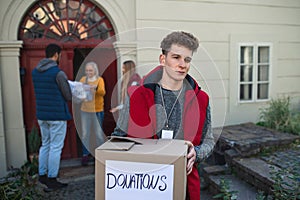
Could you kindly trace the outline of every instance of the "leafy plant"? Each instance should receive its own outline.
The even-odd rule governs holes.
[[[42,194],[37,184],[38,180],[38,175],[36,172],[37,164],[37,160],[36,162],[29,163],[31,162],[27,162],[19,169],[11,169],[11,171],[0,184],[0,199],[3,200],[37,200],[42,199]]]
[[[41,143],[41,139],[39,133],[38,128],[34,125],[29,135],[28,136],[28,144],[29,152],[32,153],[38,153],[40,146]]]
[[[223,178],[221,178],[220,181],[220,193],[212,197],[215,199],[231,200],[235,200],[237,199],[237,195],[238,191],[231,191],[230,188],[230,184],[229,180],[227,180]]]
[[[256,196],[256,200],[266,200],[267,198],[265,195],[263,191],[259,191]]]
[[[274,129],[279,131],[291,133],[300,135],[300,113],[298,112],[292,112],[290,109],[290,99],[291,98],[287,97],[285,98],[281,98],[274,100],[273,98],[269,103],[269,107],[260,110],[260,120],[262,120],[256,124],[259,125]]]
[[[274,185],[272,191],[273,191],[273,195],[275,200],[295,200],[300,199],[300,174],[298,173],[294,170],[287,168],[289,169],[283,169],[275,170],[274,166],[271,166],[271,173],[270,171],[271,177],[274,181]]]

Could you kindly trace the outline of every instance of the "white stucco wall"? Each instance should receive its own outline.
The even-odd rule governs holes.
[[[7,167],[7,163],[6,146],[4,130],[3,118],[4,116],[3,111],[3,107],[2,98],[0,98],[0,163],[1,161],[0,170],[0,177],[2,177],[6,175]],[[2,93],[3,94],[2,90],[1,75],[0,77],[0,97]],[[0,69],[0,74],[1,72],[1,67]]]
[[[0,123],[0,127],[4,134],[0,136],[1,140],[5,143],[1,149],[1,153],[5,151],[6,157],[3,161],[4,166],[20,167],[27,160],[25,136],[23,120],[22,103],[22,99],[19,75],[19,50],[21,46],[22,42],[10,41],[0,41],[0,58],[1,86],[1,90],[2,106],[0,114],[3,114],[0,118],[1,122]]]
[[[211,102],[213,110],[213,125],[218,126],[234,124],[252,121],[255,122],[259,120],[259,108],[265,106],[267,102],[238,104],[238,83],[237,79],[238,71],[238,67],[237,63],[238,57],[238,42],[271,42],[273,49],[271,83],[271,98],[276,98],[281,95],[288,95],[292,97],[292,102],[299,106],[300,102],[300,91],[299,87],[300,79],[300,14],[299,10],[300,6],[300,1],[294,0],[285,1],[275,0],[274,1],[268,0],[260,1],[216,0],[209,1],[199,0],[195,1],[173,0],[156,0],[152,1],[142,0],[138,0],[136,7],[136,12],[137,28],[150,27],[155,27],[159,29],[186,30],[193,33],[200,39],[202,47],[193,61],[195,68],[190,72],[201,84],[203,89],[207,91],[211,97]],[[152,63],[158,63],[158,54],[160,53],[158,49],[150,49],[138,52],[138,63],[144,66]],[[142,46],[158,46],[162,38],[161,34],[157,33],[155,34],[141,34],[137,36]],[[148,71],[143,67],[142,73]],[[205,55],[205,49],[210,56]]]
[[[17,41],[17,35],[18,25],[22,15],[25,11],[27,5],[25,1],[6,1],[0,0],[0,23],[1,27],[0,36],[0,65],[2,88],[1,87],[2,108],[3,112],[1,117],[0,128],[4,131],[0,141],[5,143],[1,148],[0,154],[6,154],[0,157],[0,162],[4,164],[1,167],[1,175],[5,174],[7,167],[20,167],[27,160],[26,149],[26,144],[23,118],[22,103],[22,99],[19,75],[19,52],[22,45],[22,41]]]

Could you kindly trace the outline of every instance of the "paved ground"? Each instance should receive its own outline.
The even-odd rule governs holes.
[[[95,188],[94,177],[92,176],[87,178],[83,178],[79,180],[69,182],[69,184],[67,188],[54,192],[48,193],[44,193],[44,195],[45,199],[54,200],[82,200],[94,200],[95,198]],[[210,194],[209,194],[206,189],[205,191],[201,191],[201,200],[211,200],[212,198]]]
[[[44,195],[45,199],[54,200],[81,200],[94,200],[95,198],[95,189],[94,178],[95,177],[91,176],[89,177],[85,177],[79,180],[74,180],[70,181],[68,186],[64,189],[59,190],[54,192],[44,193]]]
[[[64,189],[58,191],[47,193],[43,193],[45,199],[54,200],[95,200],[95,183],[94,176],[90,176],[88,177],[84,177],[80,179],[70,181],[68,187]],[[212,200],[212,196],[209,194],[207,190],[203,191],[201,191],[201,200]]]
[[[44,199],[51,200],[95,200],[95,174],[94,176],[95,171],[94,164],[84,167],[65,167],[60,170],[60,181],[69,183],[67,187],[63,189],[52,192],[47,193],[43,192]],[[201,200],[211,200],[212,198],[208,192],[208,190],[201,191]]]
[[[52,200],[78,200],[83,200],[81,199],[88,200],[94,200],[95,198],[95,178],[94,174],[95,172],[94,165],[89,165],[91,166],[81,167],[65,167],[60,170],[60,181],[63,182],[68,183],[68,186],[66,188],[52,192],[46,193],[43,192],[43,196],[47,199]]]

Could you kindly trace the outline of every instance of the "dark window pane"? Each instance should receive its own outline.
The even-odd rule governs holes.
[[[245,66],[241,66],[240,75],[240,81],[243,82],[249,82],[253,80],[252,78],[253,76],[253,66],[251,65],[247,65]]]
[[[258,81],[269,81],[269,65],[260,65],[262,66],[258,66]]]
[[[258,84],[258,88],[257,93],[258,91],[257,95],[257,99],[268,99],[268,92],[269,84],[267,83],[263,83],[265,84]]]
[[[244,85],[240,85],[240,100],[252,100],[252,84],[242,84]]]
[[[242,46],[241,49],[241,54],[240,56],[241,64],[252,64],[253,62],[253,47],[249,46]]]
[[[267,47],[258,47],[258,63],[269,63],[269,47],[265,46]]]

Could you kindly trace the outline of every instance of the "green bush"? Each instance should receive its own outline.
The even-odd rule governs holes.
[[[294,112],[290,110],[290,99],[291,98],[287,97],[285,98],[281,98],[274,100],[273,99],[269,102],[269,106],[266,108],[260,110],[260,120],[262,120],[256,124],[259,125],[274,129],[279,131],[286,132],[298,135],[300,135],[300,113],[298,112]]]
[[[1,181],[0,186],[0,200],[37,200],[42,199],[42,193],[40,187],[38,187],[38,175],[36,171],[37,167],[37,160],[33,161],[35,162],[27,162],[19,169],[11,169],[11,172]]]
[[[213,199],[231,200],[236,200],[237,198],[238,191],[231,191],[230,186],[230,181],[224,178],[221,178],[220,181],[220,193],[216,195],[213,196]]]
[[[294,167],[282,169],[277,170],[272,166],[270,166],[270,171],[271,177],[274,181],[273,188],[272,187],[273,195],[273,199],[276,200],[296,200],[300,199],[300,174],[294,171],[293,168]],[[295,165],[294,168],[299,166]]]
[[[263,191],[258,191],[258,193],[256,195],[256,200],[266,200],[267,198],[267,197],[264,193]]]
[[[39,133],[38,128],[34,125],[31,131],[28,136],[28,142],[29,152],[32,153],[38,153],[40,146],[41,143],[41,139]]]

